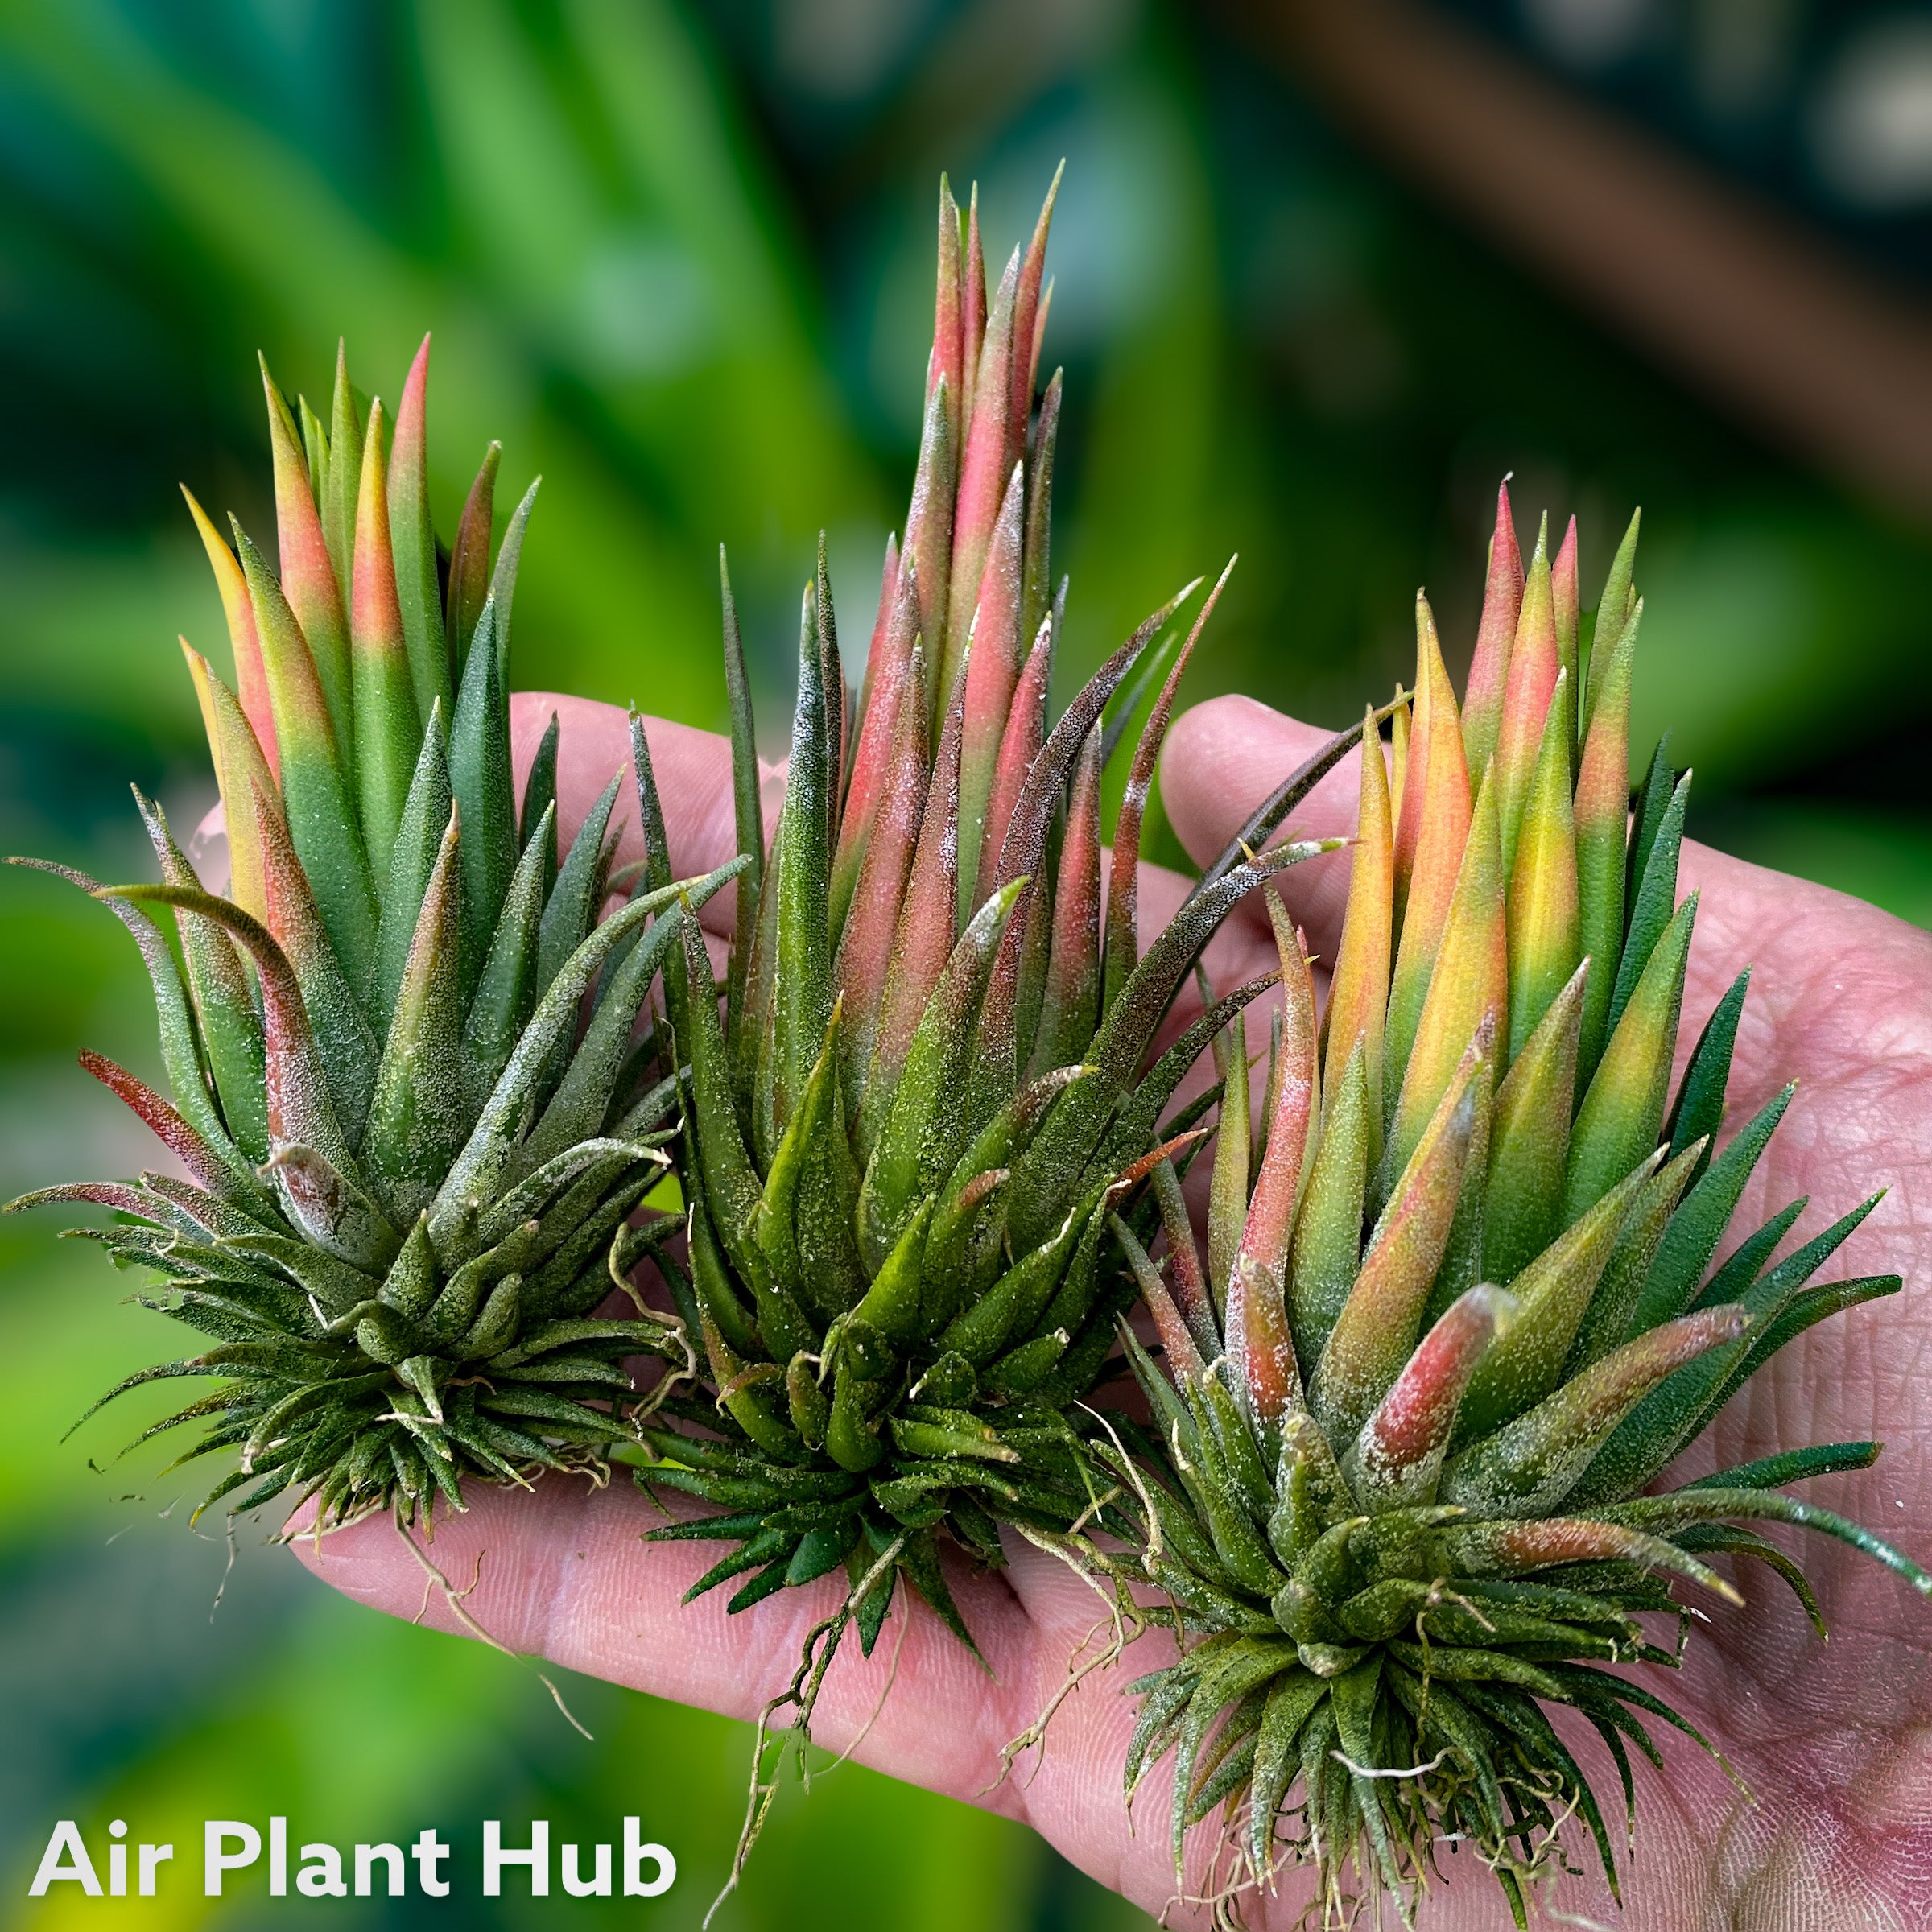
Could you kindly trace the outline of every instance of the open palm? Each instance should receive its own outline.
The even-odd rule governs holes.
[[[1823,1480],[1806,1493],[1877,1529],[1922,1560],[1932,1549],[1932,937],[1845,896],[1686,844],[1682,879],[1703,894],[1685,1002],[1689,1036],[1744,964],[1757,965],[1739,1039],[1729,1104],[1742,1118],[1794,1077],[1801,1090],[1739,1210],[1748,1226],[1800,1195],[1813,1199],[1801,1236],[1886,1183],[1889,1198],[1852,1239],[1852,1268],[1905,1277],[1905,1295],[1810,1330],[1747,1386],[1686,1459],[1686,1474],[1811,1442],[1875,1437],[1887,1450],[1875,1469]],[[1618,1921],[1639,1932],[1835,1932],[1932,1924],[1932,1608],[1854,1551],[1815,1539],[1803,1552],[1835,1639],[1822,1646],[1796,1602],[1757,1570],[1746,1611],[1714,1611],[1671,1698],[1725,1751],[1748,1798],[1688,1740],[1666,1734],[1666,1778],[1639,1777],[1640,1851],[1619,1915],[1596,1877],[1571,1880],[1544,1898],[1571,1924]],[[1121,1685],[1166,1660],[1170,1639],[1156,1632],[1136,1644],[1125,1670],[1090,1675],[1053,1719],[1044,1753],[1000,1782],[1001,1748],[1034,1719],[1102,1614],[1094,1594],[1057,1561],[1015,1540],[1004,1572],[949,1578],[993,1673],[986,1675],[931,1615],[901,1594],[872,1661],[842,1652],[817,1707],[814,1736],[840,1749],[868,1725],[855,1755],[881,1771],[1024,1819],[1092,1876],[1158,1913],[1175,1894],[1165,1847],[1166,1770],[1151,1775],[1131,1832],[1118,1782],[1133,1716]],[[450,1576],[480,1577],[467,1611],[503,1644],[634,1688],[745,1717],[785,1686],[808,1628],[836,1604],[833,1578],[728,1617],[719,1595],[679,1602],[716,1554],[701,1544],[642,1542],[661,1513],[629,1484],[597,1491],[556,1479],[529,1493],[476,1488],[468,1514],[438,1526],[436,1558]],[[1323,735],[1246,700],[1209,702],[1176,722],[1162,774],[1168,815],[1191,853],[1207,859]],[[678,874],[705,872],[733,849],[729,749],[720,738],[656,722],[649,732]],[[362,1603],[407,1616],[424,1606],[423,1572],[386,1523],[370,1521],[295,1547],[319,1575]],[[567,832],[628,753],[624,716],[608,707],[532,695],[515,700],[522,760],[552,708],[564,714],[559,807]],[[1507,1921],[1492,1880],[1470,1860],[1449,1860],[1418,1922],[1435,1932],[1474,1932]],[[1315,950],[1333,953],[1346,889],[1348,857],[1340,853],[1284,874],[1284,890]],[[1236,910],[1209,957],[1226,984],[1268,965],[1274,948],[1258,906]],[[1312,835],[1349,832],[1356,783],[1345,766],[1316,791],[1295,827]],[[1143,871],[1144,926],[1157,927],[1185,890],[1178,877]],[[1291,1926],[1306,1901],[1291,1874],[1250,1922]],[[427,1617],[456,1629],[456,1614],[432,1596]],[[728,899],[704,914],[727,930]]]

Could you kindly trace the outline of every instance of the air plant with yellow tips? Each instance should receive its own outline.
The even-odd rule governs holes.
[[[603,1468],[611,1446],[638,1439],[628,1356],[654,1352],[688,1363],[676,1325],[642,1306],[620,1320],[596,1312],[675,1216],[635,1229],[628,1217],[663,1173],[678,1095],[633,1028],[688,912],[737,870],[645,891],[600,925],[615,850],[616,776],[559,862],[554,718],[518,803],[512,782],[506,677],[512,597],[535,483],[490,555],[497,448],[490,448],[443,565],[426,496],[427,341],[405,381],[396,419],[354,394],[339,357],[330,424],[300,403],[299,427],[263,368],[275,474],[279,569],[235,526],[233,550],[189,497],[225,604],[237,673],[232,691],[184,641],[222,798],[231,874],[226,898],[208,890],[154,804],[137,795],[162,882],[107,886],[51,866],[110,906],[138,942],[154,985],[171,1101],[97,1055],[83,1063],[134,1109],[187,1172],[53,1187],[12,1204],[89,1201],[122,1217],[97,1235],[118,1263],[154,1269],[163,1285],[148,1301],[214,1344],[132,1377],[113,1393],[171,1377],[212,1377],[221,1385],[147,1432],[204,1424],[183,1460],[233,1450],[240,1462],[212,1491],[243,1511],[287,1491],[316,1497],[319,1525],[389,1508],[407,1521],[460,1502],[465,1480],[522,1481],[542,1468]]]
[[[1563,1860],[1562,1828],[1580,1818],[1616,1890],[1612,1841],[1594,1790],[1545,1707],[1575,1711],[1603,1739],[1634,1819],[1630,1747],[1657,1761],[1647,1719],[1699,1735],[1652,1689],[1612,1666],[1676,1664],[1689,1620],[1666,1587],[1679,1578],[1738,1603],[1707,1556],[1752,1557],[1785,1578],[1823,1629],[1803,1571],[1749,1525],[1783,1521],[1843,1539],[1932,1596],[1932,1578],[1863,1528],[1784,1492],[1805,1478],[1869,1464],[1871,1442],[1800,1447],[1656,1495],[1645,1492],[1755,1369],[1812,1323],[1900,1288],[1897,1277],[1812,1281],[1876,1199],[1779,1259],[1802,1202],[1783,1209],[1711,1269],[1745,1185],[1792,1096],[1789,1088],[1716,1147],[1747,972],[1709,1014],[1673,1099],[1670,1087],[1696,901],[1675,896],[1687,789],[1660,746],[1631,815],[1626,782],[1632,665],[1642,608],[1633,589],[1636,521],[1609,571],[1587,667],[1579,660],[1575,525],[1552,561],[1542,535],[1525,572],[1504,490],[1466,701],[1458,710],[1426,601],[1418,598],[1418,664],[1411,717],[1396,713],[1393,765],[1364,756],[1350,896],[1322,1026],[1305,945],[1269,886],[1284,986],[1258,1150],[1251,1145],[1241,1018],[1226,1045],[1204,1266],[1170,1165],[1154,1174],[1166,1245],[1164,1271],[1125,1219],[1114,1222],[1158,1330],[1163,1364],[1127,1338],[1160,1443],[1137,1468],[1105,1444],[1096,1458],[1140,1486],[1142,1569],[1185,1640],[1179,1662],[1142,1679],[1127,1787],[1171,1755],[1176,1868],[1189,1826],[1222,1806],[1236,1866],[1220,1910],[1288,1864],[1311,1863],[1323,1923],[1391,1893],[1403,1918],[1452,1842],[1493,1870],[1520,1926],[1532,1880]],[[1670,1649],[1638,1620],[1653,1612],[1678,1618]]]

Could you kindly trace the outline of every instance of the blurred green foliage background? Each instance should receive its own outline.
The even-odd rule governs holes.
[[[925,345],[935,174],[980,181],[991,256],[1004,257],[1064,155],[1049,360],[1067,365],[1058,564],[1072,574],[1069,675],[1191,575],[1244,556],[1191,695],[1235,687],[1335,723],[1408,670],[1413,588],[1427,583],[1452,650],[1467,654],[1495,480],[1513,469],[1520,510],[1583,517],[1586,603],[1633,503],[1645,506],[1643,743],[1670,717],[1677,762],[1698,766],[1704,835],[1932,922],[1932,819],[1908,749],[1924,716],[1929,544],[1769,449],[1435,213],[1189,10],[1126,0],[14,0],[0,28],[0,843],[119,876],[140,864],[129,779],[191,824],[213,795],[174,633],[225,657],[218,609],[174,485],[265,533],[270,522],[256,349],[287,388],[321,396],[340,331],[361,385],[393,397],[417,337],[432,328],[436,511],[447,528],[486,438],[504,440],[506,499],[546,477],[518,600],[516,679],[720,723],[712,546],[729,543],[770,719],[783,715],[787,609],[823,525],[849,632],[862,634],[884,539],[909,481]],[[550,1816],[558,1838],[607,1836],[627,1809],[677,1851],[684,1878],[654,1906],[572,1903],[573,1922],[695,1925],[724,1868],[741,1806],[747,1734],[719,1720],[587,1684],[570,1689],[597,1743],[566,1729],[533,1677],[508,1660],[360,1612],[246,1535],[214,1613],[229,1553],[142,1456],[100,1474],[133,1415],[56,1439],[101,1385],[163,1349],[95,1255],[29,1220],[0,1227],[0,1925],[63,1925],[89,1902],[23,1900],[52,1820],[126,1816],[192,1859],[200,1818],[290,1813],[297,1831],[342,1843],[440,1826],[464,1857],[481,1816]],[[1144,1923],[1013,1827],[849,1768],[784,1805],[722,1927],[1090,1928]],[[0,1193],[142,1162],[134,1130],[72,1064],[84,1042],[145,1069],[155,1059],[141,973],[115,922],[49,880],[0,875]],[[191,1864],[142,1923],[280,1922],[259,1893],[202,1900]],[[450,1901],[473,1924],[522,1925],[547,1906]],[[342,1904],[336,1918],[398,1925],[435,1906]]]

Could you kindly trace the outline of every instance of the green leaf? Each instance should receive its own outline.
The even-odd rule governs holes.
[[[1733,983],[1711,1014],[1697,1042],[1666,1127],[1673,1158],[1699,1138],[1707,1144],[1692,1175],[1693,1184],[1700,1180],[1715,1152],[1716,1134],[1722,1124],[1724,1098],[1738,1026],[1752,970],[1748,966]]]
[[[458,981],[461,964],[458,817],[453,810],[423,901],[376,1079],[362,1147],[363,1162],[384,1192],[392,1219],[400,1225],[411,1223],[433,1196],[474,1118],[466,1096],[460,1058],[461,1011]]]
[[[427,386],[429,339],[426,335],[408,373],[398,410],[388,481],[389,506],[398,599],[419,713],[426,718],[440,700],[446,716],[452,716],[452,687],[438,575],[436,539],[429,508],[427,447]]]
[[[1809,1197],[1799,1197],[1741,1242],[1699,1293],[1690,1306],[1695,1309],[1739,1298],[1753,1282],[1809,1203]]]
[[[548,873],[553,861],[555,803],[547,805],[526,844],[506,897],[502,914],[469,1006],[462,1035],[462,1075],[464,1092],[473,1109],[479,1112],[507,1063],[537,999],[539,938]]]
[[[501,460],[501,444],[491,440],[464,506],[449,556],[445,603],[445,632],[452,656],[459,666],[465,664],[469,646],[488,594],[495,483]]]
[[[597,1132],[605,1117],[643,1001],[674,941],[680,941],[680,923],[726,881],[715,876],[691,890],[688,898],[665,910],[638,939],[610,979],[555,1094],[519,1153],[519,1162],[533,1168]]]
[[[224,1122],[238,1150],[255,1163],[267,1160],[269,1149],[263,1084],[266,1067],[261,1026],[240,960],[225,931],[191,913],[176,913],[181,942],[181,960],[200,1038]],[[199,890],[202,883],[175,840],[160,807],[136,790],[134,795],[167,882]]]
[[[1663,1117],[1697,899],[1694,894],[1680,907],[1656,946],[1583,1098],[1573,1127],[1561,1220],[1567,1226],[1625,1175],[1657,1145]]]
[[[281,801],[291,839],[334,947],[358,993],[366,994],[374,981],[378,913],[359,819],[349,776],[309,649],[277,581],[238,524],[235,540],[255,618],[279,745]]]
[[[679,896],[675,887],[634,901],[596,929],[567,962],[543,996],[463,1150],[454,1162],[431,1210],[431,1234],[440,1253],[446,1256],[463,1247],[467,1219],[492,1203],[502,1191],[518,1136],[552,1057],[575,1027],[579,1003],[614,947]],[[731,875],[737,862],[720,871]]]
[[[724,545],[720,546],[719,559],[724,664],[730,714],[736,849],[748,862],[737,882],[734,935],[728,975],[726,1036],[736,1065],[741,1056],[740,1032],[745,1023],[746,979],[758,920],[765,848],[755,725],[743,646]]]
[[[1815,1446],[1783,1452],[1744,1465],[1719,1471],[1678,1487],[1687,1488],[1776,1489],[1812,1477],[1858,1470],[1873,1466],[1880,1453],[1880,1444],[1867,1441]]]
[[[974,1044],[973,1024],[1001,935],[1025,881],[1005,886],[989,898],[959,938],[914,1034],[888,1116],[868,1164],[858,1204],[861,1244],[869,1265],[875,1268],[882,1261],[922,1198],[935,1191],[958,1162],[972,1125],[963,1104]]]
[[[511,623],[516,581],[527,528],[542,478],[534,478],[512,514],[500,545],[490,585],[489,598],[496,605],[496,644],[500,677],[506,690],[513,686],[510,674]]]
[[[1488,1182],[1483,1204],[1483,1278],[1507,1282],[1541,1253],[1559,1232],[1558,1219],[1569,1149],[1579,1043],[1588,982],[1588,967],[1579,967],[1554,1000],[1513,1063],[1495,1098]]]
[[[1669,926],[1675,908],[1678,869],[1691,778],[1688,771],[1675,787],[1657,824],[1629,906],[1627,933],[1607,1017],[1608,1032],[1613,1038],[1622,1015],[1633,996],[1640,977]]]
[[[1327,1111],[1302,1207],[1295,1223],[1287,1304],[1297,1360],[1311,1366],[1319,1360],[1359,1270],[1363,1218],[1374,1127],[1368,1081],[1365,1043],[1359,1036],[1335,1091],[1327,1096]]]
[[[555,802],[556,770],[560,733],[559,716],[553,711],[537,747],[526,781],[519,819],[519,839],[522,848],[526,852],[543,823],[546,814],[553,811]],[[543,898],[547,899],[556,875],[558,863],[554,819],[550,829],[543,880]]]
[[[773,1049],[757,1105],[774,1135],[782,1135],[804,1091],[817,1059],[832,1005],[828,906],[831,826],[836,777],[828,751],[825,724],[828,695],[824,687],[821,630],[828,621],[814,587],[807,589],[802,611],[798,683],[785,800],[774,840],[778,911]]]
[[[1776,1096],[1729,1143],[1707,1174],[1692,1187],[1670,1221],[1632,1315],[1629,1332],[1638,1335],[1678,1315],[1689,1305],[1748,1181],[1797,1088],[1794,1081]]]
[[[1640,1497],[1597,1511],[1600,1518],[1652,1534],[1669,1534],[1695,1522],[1739,1519],[1779,1521],[1827,1534],[1870,1556],[1905,1580],[1922,1596],[1932,1597],[1932,1576],[1864,1526],[1816,1506],[1769,1490],[1695,1488],[1653,1497]]]
[[[462,895],[464,937],[463,985],[466,991],[475,985],[497,925],[518,855],[507,698],[500,679],[494,642],[495,606],[487,603],[477,624],[477,638],[489,646],[470,652],[452,722],[448,752],[451,786],[462,820]]]
[[[535,992],[539,998],[563,964],[583,942],[597,921],[606,832],[625,774],[615,773],[585,817],[562,863],[543,910],[535,964]]]
[[[680,922],[690,993],[687,1030],[678,1042],[691,1067],[690,1129],[710,1217],[734,1263],[747,1274],[745,1254],[753,1244],[753,1219],[762,1203],[762,1186],[745,1146],[736,1115],[726,1051],[718,1017],[716,985],[695,915]]]

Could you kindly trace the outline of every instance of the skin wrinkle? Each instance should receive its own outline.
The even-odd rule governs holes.
[[[1905,1294],[1818,1326],[1746,1386],[1667,1482],[1798,1443],[1872,1435],[1889,1444],[1876,1469],[1808,1483],[1802,1494],[1870,1523],[1922,1561],[1932,1553],[1932,1437],[1918,1412],[1932,1342],[1932,939],[1852,900],[1686,844],[1682,888],[1703,888],[1679,1058],[1737,970],[1755,959],[1725,1136],[1796,1073],[1802,1084],[1719,1256],[1757,1219],[1801,1193],[1813,1201],[1788,1245],[1798,1244],[1887,1181],[1893,1191],[1829,1265],[1830,1278],[1898,1271]],[[1666,1777],[1637,1764],[1641,1852],[1619,1914],[1579,1839],[1586,1875],[1559,1885],[1544,1902],[1633,1932],[1856,1932],[1932,1925],[1932,1611],[1887,1572],[1841,1546],[1769,1525],[1766,1533],[1806,1558],[1835,1635],[1823,1649],[1785,1586],[1760,1567],[1719,1559],[1750,1597],[1746,1613],[1699,1599],[1712,1621],[1693,1637],[1682,1680],[1661,1685],[1720,1744],[1753,1788],[1747,1802],[1691,1740],[1658,1725]],[[948,1576],[999,1677],[991,1683],[923,1604],[914,1608],[896,1690],[858,1753],[865,1762],[1029,1823],[1088,1872],[1158,1913],[1173,1895],[1164,1820],[1168,1767],[1150,1773],[1128,1820],[1118,1781],[1133,1711],[1121,1686],[1171,1655],[1171,1637],[1150,1632],[1114,1671],[1090,1678],[1055,1719],[1043,1762],[985,1795],[1001,1745],[1034,1719],[1100,1606],[1058,1562],[1016,1541],[1000,1577]],[[481,1547],[492,1550],[469,1608],[502,1641],[635,1687],[745,1717],[790,1678],[805,1630],[838,1600],[836,1579],[726,1617],[726,1588],[680,1608],[677,1599],[718,1554],[716,1545],[640,1543],[663,1515],[625,1482],[592,1495],[566,1481],[531,1495],[478,1488],[469,1513],[438,1525],[435,1559],[461,1588]],[[1169,819],[1197,860],[1212,855],[1271,784],[1324,736],[1238,697],[1207,703],[1175,722],[1162,778]],[[651,740],[679,876],[717,865],[733,848],[728,762],[721,741],[652,721]],[[540,695],[514,700],[520,771],[551,708],[564,716],[559,812],[566,838],[628,749],[621,712]],[[423,1602],[422,1575],[384,1522],[295,1545],[325,1579],[371,1605],[409,1618]],[[888,1628],[869,1662],[852,1645],[829,1674],[815,1730],[836,1750],[872,1715],[897,1631]],[[1488,1932],[1506,1919],[1488,1874],[1451,1856],[1418,1917],[1418,1932]],[[1344,852],[1284,874],[1283,891],[1315,952],[1333,957],[1349,874]],[[1274,946],[1258,899],[1231,917],[1209,954],[1217,989],[1274,966]],[[1347,836],[1358,790],[1351,759],[1323,782],[1294,824],[1298,836]],[[1553,1713],[1604,1802],[1615,1841],[1621,1798],[1608,1757],[1587,1724]],[[1154,931],[1184,888],[1174,876],[1142,868],[1142,932]],[[1307,1901],[1305,1881],[1290,1874],[1253,1921],[1286,1932]],[[1203,1870],[1210,1824],[1192,1842],[1190,1880]],[[620,863],[640,856],[633,807]],[[720,894],[705,923],[728,927],[730,902]],[[452,1627],[434,1594],[424,1620]]]

